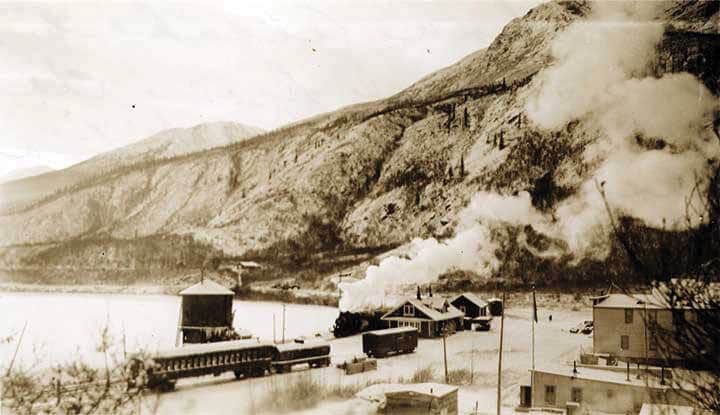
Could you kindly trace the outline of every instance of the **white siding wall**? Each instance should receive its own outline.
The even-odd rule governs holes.
[[[566,409],[566,403],[571,401],[572,388],[582,388],[582,399],[578,413],[583,413],[587,410],[615,413],[638,412],[643,403],[661,403],[683,405],[688,405],[687,401],[676,393],[669,389],[661,390],[653,390],[643,386],[623,385],[622,384],[580,379],[574,379],[569,376],[565,376],[538,372],[533,373],[532,407],[549,407]],[[555,404],[546,403],[545,398],[545,385],[555,385]],[[569,372],[573,369],[569,368]]]
[[[615,308],[603,308],[595,307],[593,311],[594,326],[593,343],[595,353],[611,353],[617,356],[632,358],[661,358],[660,350],[650,350],[645,338],[650,342],[651,332],[645,329],[645,309],[633,309],[633,321],[630,325],[625,322],[625,309]],[[657,310],[657,323],[666,330],[672,328],[672,314],[670,310]],[[621,350],[621,338],[624,334],[629,337],[629,350]],[[652,309],[646,311],[652,314]]]

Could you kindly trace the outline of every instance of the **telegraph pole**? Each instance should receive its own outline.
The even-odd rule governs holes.
[[[501,415],[502,383],[502,363],[503,345],[504,323],[505,299],[505,293],[503,290],[502,301],[502,308],[500,330],[498,364],[497,387],[497,415]]]
[[[445,384],[449,383],[448,375],[447,354],[446,345],[447,331],[447,327],[446,325],[443,329],[443,342],[444,362],[444,366]]]
[[[287,305],[283,304],[283,309],[282,328],[282,343],[285,343],[285,339],[286,319],[286,306]]]

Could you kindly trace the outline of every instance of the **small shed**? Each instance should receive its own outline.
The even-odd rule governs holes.
[[[501,316],[503,313],[503,309],[504,305],[502,299],[498,298],[491,298],[487,300],[489,308],[490,314],[493,316]]]
[[[232,310],[234,293],[225,287],[207,278],[198,283],[181,291],[181,305],[180,320],[178,331],[183,343],[203,343],[221,340],[228,332],[232,332],[233,316]]]
[[[415,384],[380,384],[371,386],[356,394],[359,398],[374,402],[386,413],[393,414],[444,414],[449,415],[458,414],[458,388],[450,385],[435,383],[419,383]]]

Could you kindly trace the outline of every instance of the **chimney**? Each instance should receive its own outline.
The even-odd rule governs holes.
[[[419,285],[417,287],[417,291],[416,296],[418,300],[421,300],[421,293]]]
[[[433,285],[429,284],[428,289],[428,294],[431,299],[433,295],[432,292],[432,286]]]

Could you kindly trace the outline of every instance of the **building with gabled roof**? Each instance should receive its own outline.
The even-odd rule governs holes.
[[[481,325],[488,328],[492,317],[489,312],[489,303],[483,300],[473,293],[465,292],[457,296],[450,300],[451,304],[464,313],[464,329],[471,329],[475,325]]]
[[[674,339],[675,335],[684,325],[695,324],[697,317],[696,310],[684,305],[671,306],[663,295],[656,290],[648,294],[610,294],[596,302],[593,306],[594,331],[593,336],[593,353],[601,355],[612,355],[624,361],[662,365],[678,363],[682,356],[673,356],[669,351],[676,347],[667,347]]]
[[[208,278],[204,278],[199,282],[179,292],[181,299],[181,309],[177,344],[194,343],[203,343],[224,338],[228,332],[232,331],[233,316],[232,311],[234,293],[225,287]]]
[[[452,334],[459,330],[463,330],[463,322],[464,314],[445,299],[440,297],[430,297],[423,299],[418,294],[417,298],[408,298],[400,302],[397,306],[381,317],[382,320],[387,321],[390,328],[411,326],[417,329],[421,337],[442,337],[443,333]]]
[[[569,415],[589,413],[605,413],[614,414],[639,413],[644,404],[648,403],[685,406],[692,405],[686,394],[694,389],[693,385],[672,381],[667,381],[662,377],[646,372],[639,376],[637,371],[612,370],[608,368],[579,367],[545,364],[531,371],[531,407],[564,410]]]

